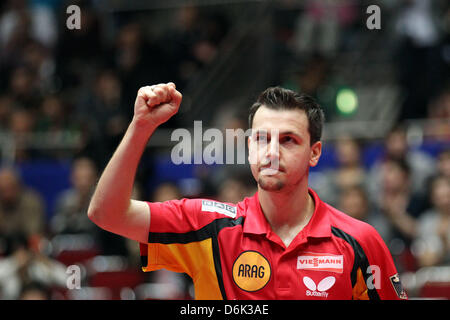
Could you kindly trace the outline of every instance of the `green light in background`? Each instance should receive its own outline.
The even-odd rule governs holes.
[[[358,98],[354,90],[350,89],[340,89],[337,94],[336,99],[336,105],[339,112],[343,114],[348,115],[354,113],[358,107]]]

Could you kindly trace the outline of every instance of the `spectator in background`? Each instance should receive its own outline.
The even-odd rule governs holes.
[[[173,22],[167,31],[163,36],[161,40],[165,45],[166,54],[171,58],[172,62],[175,66],[175,70],[173,70],[174,82],[179,83],[180,89],[185,87],[189,81],[193,79],[196,73],[198,73],[199,67],[192,51],[192,46],[199,38],[200,31],[199,28],[199,22],[201,17],[199,8],[194,6],[182,6],[173,14]]]
[[[160,184],[154,191],[152,196],[150,197],[156,202],[163,202],[169,200],[177,199],[181,198],[181,193],[178,187],[174,183],[170,182],[165,182],[161,184]]]
[[[432,100],[428,106],[428,110],[427,121],[424,132],[425,136],[429,137],[435,140],[440,141],[446,142],[450,141],[450,128],[449,124],[450,120],[450,85],[448,85],[446,89],[444,89],[442,93]]]
[[[57,132],[68,128],[69,124],[67,117],[67,112],[64,104],[61,98],[53,95],[49,95],[44,97],[40,106],[40,111],[36,118],[36,131],[43,132]]]
[[[33,40],[37,41],[48,48],[53,48],[57,39],[57,31],[56,20],[53,12],[48,7],[42,6],[29,5],[29,1],[23,0],[9,0],[6,11],[0,17],[0,54],[5,61],[14,61],[23,51],[22,49],[29,40]]]
[[[97,177],[97,170],[94,163],[88,158],[79,158],[74,161],[72,165],[70,180],[73,187],[65,191],[60,194],[56,201],[55,211],[50,223],[51,230],[54,234],[73,233],[93,233],[97,228],[90,220],[86,218],[86,214],[89,203]]]
[[[336,141],[336,148],[338,164],[338,170],[335,172],[334,183],[339,190],[347,187],[359,185],[364,185],[366,181],[366,172],[361,163],[361,149],[356,139],[349,137],[342,137]]]
[[[12,69],[9,78],[9,93],[14,100],[18,107],[30,111],[35,112],[39,105],[41,97],[38,88],[38,84],[36,74],[30,67],[23,65],[17,67]]]
[[[222,192],[228,192],[225,190],[220,191],[228,181],[233,181],[241,185],[243,184],[242,188],[248,189],[249,185],[254,184],[254,180],[250,173],[248,159],[247,138],[245,134],[248,126],[246,116],[240,115],[239,111],[233,110],[233,101],[229,104],[227,103],[220,106],[221,111],[215,117],[214,122],[214,126],[220,129],[227,142],[222,147],[222,149],[217,151],[221,154],[216,157],[222,160],[225,165],[207,166],[201,166],[197,172],[197,176],[202,180],[203,188],[203,194],[207,197],[215,197]],[[226,163],[232,159],[232,166]],[[243,103],[235,102],[234,105],[238,105]],[[234,134],[231,137],[230,133]]]
[[[369,210],[369,202],[366,193],[362,187],[356,186],[349,186],[342,189],[339,194],[338,209],[344,212],[352,217],[362,221],[368,222]]]
[[[92,70],[104,60],[105,53],[103,36],[106,30],[102,29],[102,21],[100,15],[96,11],[90,0],[71,0],[60,6],[59,17],[59,25],[57,29],[59,32],[59,37],[55,51],[57,73],[61,80],[63,88],[77,88],[92,76]],[[80,7],[81,14],[80,29],[76,30],[71,30],[66,27],[67,14],[65,9],[70,5],[76,5]]]
[[[1,97],[0,95],[0,132],[4,132],[8,129],[10,116],[13,110],[14,106],[14,102],[12,98],[10,96],[6,95],[2,95]]]
[[[168,57],[166,57],[157,44],[146,40],[143,29],[139,23],[134,21],[123,25],[118,31],[110,56],[111,61],[109,63],[117,73],[123,89],[123,100],[126,105],[131,105],[134,101],[136,88],[138,88],[144,83],[150,83],[166,81],[167,74],[172,74],[171,70],[166,70],[173,65],[167,61]],[[131,119],[133,112],[132,108],[126,108],[125,112],[128,119]]]
[[[72,106],[63,100],[62,96],[58,94],[49,94],[44,96],[41,104],[35,119],[36,124],[34,130],[37,136],[41,136],[46,141],[55,142],[68,148],[48,148],[41,150],[40,155],[48,159],[69,159],[73,157],[74,149],[78,147],[79,140],[76,139],[82,135],[80,131],[81,125],[72,115]]]
[[[22,58],[23,64],[30,68],[35,76],[36,85],[39,91],[44,94],[47,92],[54,91],[57,86],[55,82],[55,62],[50,50],[43,45],[37,41],[31,41],[26,44],[23,50],[23,56]]]
[[[441,175],[449,179],[450,179],[450,149],[445,149],[439,153],[437,157],[437,167],[438,175]]]
[[[33,248],[30,244],[25,235],[18,233],[10,238],[8,253],[6,257],[0,259],[0,299],[7,299],[30,298],[36,299],[39,298],[49,298],[48,290],[52,287],[62,287],[66,285],[67,274],[65,266],[57,261],[50,258],[40,252],[38,248]],[[36,289],[37,284],[47,292],[43,297],[41,289],[38,295],[36,291],[31,290],[32,285]]]
[[[430,195],[432,207],[423,213],[418,221],[417,226],[418,234],[413,246],[414,252],[418,260],[419,266],[430,266],[450,263],[450,178],[443,176],[435,176],[431,182]]]
[[[18,233],[22,233],[27,237],[35,235],[42,235],[45,231],[45,221],[44,204],[39,194],[27,188],[21,183],[19,175],[16,171],[10,168],[2,168],[0,171],[0,236],[6,236]]]
[[[218,53],[219,47],[225,40],[230,27],[227,19],[221,12],[212,13],[195,6],[181,6],[174,14],[174,21],[162,38],[161,42],[175,67],[171,81],[176,82],[178,87],[183,90],[189,82],[195,81],[202,70],[213,62]]]
[[[113,70],[109,69],[99,70],[95,81],[93,89],[89,94],[85,101],[80,104],[78,109],[81,116],[87,117],[93,121],[93,125],[100,126],[96,129],[108,135],[114,135],[116,130],[121,130],[124,128],[115,128],[114,123],[119,123],[127,120],[124,111],[127,108],[123,105],[122,96],[122,89],[121,84],[117,75]]]
[[[409,259],[411,242],[414,240],[417,234],[417,220],[421,213],[425,207],[425,202],[422,196],[413,193],[411,185],[411,170],[406,161],[401,159],[387,158],[382,163],[379,174],[381,177],[381,192],[375,202],[378,214],[383,215],[389,223],[385,234],[387,238],[387,244],[394,258],[402,260],[397,262],[401,269],[404,268],[410,269],[415,267],[410,260],[404,261],[402,259]]]
[[[370,203],[369,198],[365,189],[362,185],[350,185],[341,189],[339,193],[338,205],[337,206],[341,211],[355,218],[368,223],[374,227],[378,231],[385,242],[390,239],[389,228],[390,230],[390,223],[386,217],[375,212],[372,204]]]
[[[356,5],[354,1],[344,0],[324,0],[310,0],[305,2],[305,8],[298,17],[294,32],[295,49],[300,54],[310,54],[313,52],[318,52],[323,55],[329,57],[334,56],[340,47],[343,28],[353,22],[357,15]]]
[[[335,102],[330,100],[330,98],[323,94],[323,93],[327,86],[333,85],[330,79],[330,74],[331,60],[319,54],[313,54],[304,61],[304,66],[287,78],[284,85],[298,92],[302,92],[316,98],[323,108],[325,113],[326,119],[330,117],[334,111],[335,106]]]
[[[117,75],[113,70],[107,69],[103,69],[98,72],[93,84],[93,88],[84,93],[79,100],[76,112],[78,121],[83,124],[84,145],[79,155],[93,157],[97,165],[100,167],[106,166],[107,156],[111,154],[119,142],[120,138],[127,126],[128,121],[126,111],[127,107],[123,104],[122,89],[121,84]]]
[[[21,300],[50,300],[51,298],[51,289],[46,286],[38,282],[31,282],[22,288],[19,298]]]
[[[14,160],[18,163],[31,159],[36,156],[38,152],[30,147],[29,142],[29,138],[35,127],[35,118],[34,113],[28,110],[22,109],[15,109],[9,116],[9,131],[14,140],[15,148]]]
[[[114,66],[118,73],[124,93],[125,101],[132,102],[131,92],[134,92],[139,83],[143,83],[148,81],[147,77],[155,77],[155,70],[151,69],[149,62],[151,60],[145,57],[146,52],[152,54],[154,50],[148,50],[144,42],[141,28],[139,24],[135,22],[124,25],[124,26],[119,29],[111,56],[113,60],[111,63]],[[127,117],[132,116],[132,110],[127,110]],[[153,70],[149,74],[148,70]]]
[[[126,243],[124,239],[99,228],[88,219],[86,214],[91,196],[97,180],[97,169],[94,163],[90,158],[82,157],[75,160],[72,165],[71,176],[71,181],[72,187],[60,194],[56,201],[55,212],[50,222],[50,229],[54,235],[67,234],[82,234],[94,238],[99,245],[99,250],[101,254],[108,255],[115,255],[128,256],[129,254]]]
[[[337,168],[326,170],[325,175],[327,182],[327,187],[321,191],[320,196],[331,204],[337,204],[338,197],[342,190],[350,187],[361,186],[366,186],[367,173],[361,162],[361,155],[360,146],[357,140],[349,136],[342,136],[336,140],[335,146],[337,161]]]
[[[423,191],[423,186],[427,179],[435,173],[435,160],[431,156],[420,150],[410,148],[407,139],[406,127],[400,125],[393,128],[387,135],[384,141],[384,154],[375,163],[369,171],[369,177],[370,183],[369,188],[369,192],[372,197],[372,200],[376,201],[382,187],[381,182],[381,178],[380,171],[385,158],[389,158],[401,161],[405,161],[410,169],[410,186],[413,192],[419,193]]]
[[[401,237],[408,239],[414,238],[416,230],[415,220],[420,214],[423,208],[423,205],[417,196],[415,196],[411,190],[411,170],[405,161],[394,159],[385,159],[382,165],[380,174],[382,179],[381,194],[377,202],[378,207],[389,219],[393,225],[400,233]]]
[[[234,178],[230,177],[223,181],[219,188],[217,199],[218,201],[236,204],[246,197],[250,197],[253,193],[250,192],[254,190],[250,190],[245,182],[238,178]]]
[[[443,67],[441,63],[442,59],[439,53],[439,45],[442,37],[439,26],[439,15],[441,10],[439,1],[425,0],[403,0],[396,20],[395,29],[398,39],[396,40],[399,45],[395,64],[398,68],[398,78],[400,86],[402,87],[405,98],[403,102],[399,116],[401,120],[426,117],[426,107],[429,102],[431,97],[435,95],[446,78]]]

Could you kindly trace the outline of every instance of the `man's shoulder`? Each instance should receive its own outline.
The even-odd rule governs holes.
[[[219,218],[225,216],[232,218],[238,218],[241,216],[245,216],[248,210],[252,210],[252,206],[254,202],[255,195],[247,197],[236,203],[224,201],[217,199],[204,197],[192,198],[186,198],[174,200],[166,201],[166,205],[170,206],[174,206],[181,207],[186,211],[202,213],[209,213]]]
[[[335,208],[330,205],[325,203],[329,212],[330,218],[330,223],[333,230],[335,234],[340,234],[345,235],[354,239],[359,242],[366,242],[371,239],[375,237],[379,237],[379,234],[373,226],[366,222],[355,218]]]
[[[232,218],[236,218],[238,212],[236,204],[225,202],[223,202],[211,199],[198,199],[200,204],[201,204],[200,210],[203,212],[219,213],[220,214],[225,215]]]

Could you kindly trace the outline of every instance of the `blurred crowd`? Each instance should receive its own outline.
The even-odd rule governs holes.
[[[196,82],[202,69],[213,64],[221,49],[227,48],[233,38],[232,17],[212,6],[182,6],[154,15],[152,10],[141,11],[108,12],[95,1],[11,0],[0,3],[0,136],[15,138],[14,162],[0,165],[0,299],[53,299],[76,298],[67,294],[67,266],[74,263],[82,264],[82,287],[93,286],[92,275],[110,270],[95,257],[123,257],[126,263],[110,263],[139,273],[139,249],[137,244],[100,229],[89,220],[86,213],[93,190],[101,172],[117,146],[132,116],[134,99],[138,88],[143,85],[173,81],[181,92],[189,83]],[[430,1],[396,1],[397,29],[400,45],[391,56],[399,57],[398,83],[406,92],[398,121],[382,141],[363,141],[344,135],[324,144],[335,153],[335,163],[311,172],[311,185],[322,199],[355,218],[368,222],[376,228],[390,249],[399,272],[414,271],[426,266],[450,265],[450,84],[449,80],[450,48],[450,7],[439,2],[437,22]],[[316,97],[326,78],[336,52],[358,44],[352,43],[353,34],[364,29],[361,8],[355,1],[343,0],[336,7],[333,1],[305,1],[299,10],[298,1],[278,1],[274,11],[274,49],[280,57],[294,57],[305,64],[294,87]],[[154,155],[168,150],[152,147],[146,150],[137,177],[133,197],[141,200],[162,201],[184,197],[209,197],[221,201],[235,203],[254,193],[256,188],[247,165],[198,167],[195,171],[195,181],[171,179],[152,184],[156,168]],[[61,189],[50,211],[40,191],[25,184],[18,166],[44,160],[70,161],[69,187]],[[120,291],[120,298],[172,299],[193,297],[192,286],[187,276],[164,271],[144,275],[135,283],[134,292]],[[80,137],[67,151],[42,147],[27,147],[28,136],[41,134],[48,139],[61,133]],[[410,144],[404,119],[425,119],[425,141],[438,142],[439,147],[431,152]],[[66,29],[66,6],[76,3],[81,9],[81,30]],[[245,111],[242,116],[220,121],[222,128],[246,128]],[[381,151],[366,162],[364,158],[373,143],[379,143]],[[182,119],[176,116],[162,127],[175,128],[182,125]],[[288,80],[275,73],[273,80],[275,84]],[[149,284],[138,291],[137,284]]]

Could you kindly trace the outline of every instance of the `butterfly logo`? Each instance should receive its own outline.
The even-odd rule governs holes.
[[[308,296],[323,297],[327,298],[328,294],[326,291],[330,289],[335,283],[336,282],[336,278],[334,276],[330,276],[323,279],[316,285],[316,284],[310,277],[306,276],[303,277],[303,281],[304,285],[310,290],[306,290],[306,295]]]

